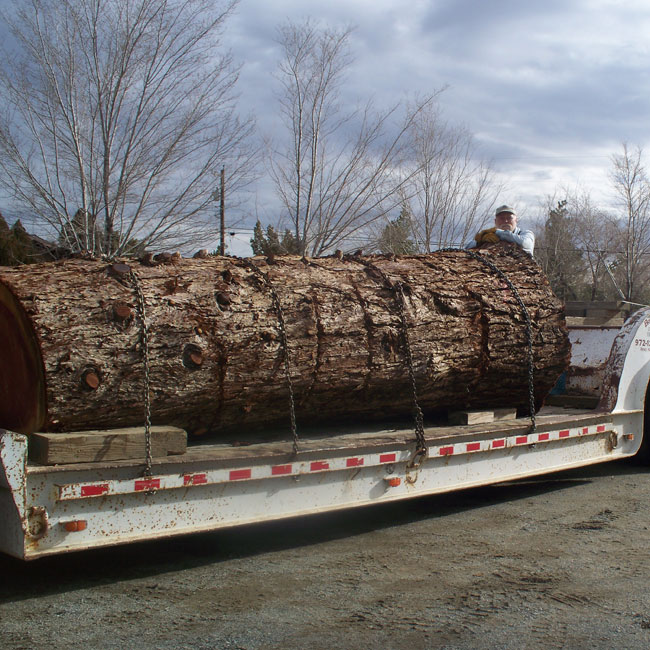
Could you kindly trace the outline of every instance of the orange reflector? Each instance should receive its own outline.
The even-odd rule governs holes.
[[[87,520],[75,520],[73,521],[63,522],[64,529],[68,532],[79,532],[85,530],[87,527]]]
[[[626,434],[625,433],[624,438],[629,441],[634,440],[634,434]]]
[[[396,487],[400,485],[401,483],[401,478],[397,477],[393,477],[385,479],[390,487]]]

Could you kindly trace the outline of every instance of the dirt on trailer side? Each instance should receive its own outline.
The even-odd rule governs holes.
[[[646,648],[650,646],[649,526],[650,472],[628,463],[611,463],[533,480],[345,512],[302,518],[190,537],[45,559],[26,564],[6,557],[0,558],[0,630],[3,648],[165,648],[399,648]]]

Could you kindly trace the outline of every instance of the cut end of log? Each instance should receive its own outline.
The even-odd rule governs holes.
[[[8,287],[0,282],[0,339],[3,349],[3,357],[0,366],[0,427],[20,433],[30,433],[43,427],[46,417],[46,405],[44,370],[39,344],[31,323],[24,309]]]
[[[131,271],[131,267],[127,264],[121,263],[114,263],[108,269],[110,274],[114,277],[119,278],[123,278],[129,275]]]

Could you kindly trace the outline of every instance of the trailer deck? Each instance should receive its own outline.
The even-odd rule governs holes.
[[[340,453],[350,449],[360,450],[407,449],[412,447],[415,439],[412,426],[401,422],[388,427],[383,425],[324,427],[301,433],[298,455],[294,455],[291,441],[280,439],[279,435],[266,435],[253,442],[256,438],[245,435],[228,441],[204,439],[190,440],[186,453],[152,459],[153,466],[182,465],[205,462],[230,464],[245,462],[288,462],[297,458],[303,459],[316,457],[325,453]],[[530,418],[518,418],[471,425],[447,425],[427,426],[424,430],[428,448],[479,438],[489,440],[512,436],[526,436],[530,429]],[[536,418],[536,434],[543,434],[551,430],[568,429],[580,422],[585,426],[602,424],[611,421],[611,416],[592,409],[567,409],[556,406],[542,407]],[[55,465],[41,465],[28,460],[27,472],[31,474],[125,467],[140,467],[144,464],[144,459],[118,460],[108,462],[74,463]],[[525,444],[531,444],[537,440],[533,434]],[[247,441],[244,445],[238,441],[242,438]]]

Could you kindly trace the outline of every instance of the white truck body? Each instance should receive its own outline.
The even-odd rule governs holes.
[[[531,431],[529,418],[483,424],[426,428],[427,454],[413,467],[416,443],[412,428],[329,432],[302,439],[296,456],[290,442],[267,442],[238,447],[216,443],[189,447],[185,454],[153,460],[152,476],[143,477],[143,460],[43,466],[28,460],[28,437],[0,429],[0,551],[25,560],[58,553],[170,536],[404,499],[508,481],[636,455],[642,445],[646,399],[650,374],[650,310],[635,313],[616,335],[605,370],[601,402],[597,410],[549,412],[543,409],[536,418],[536,429]]]

